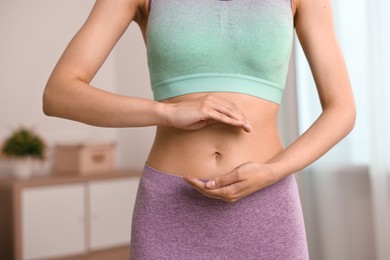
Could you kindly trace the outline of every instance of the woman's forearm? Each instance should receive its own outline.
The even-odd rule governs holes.
[[[81,80],[61,80],[57,79],[53,81],[49,80],[44,92],[43,99],[43,110],[46,115],[59,117],[73,120],[96,126],[107,127],[128,127],[159,126],[169,126],[191,130],[195,130],[217,122],[231,125],[241,127],[247,132],[251,132],[251,127],[245,116],[232,102],[216,97],[212,94],[208,94],[194,99],[176,103],[166,103],[142,98],[122,96],[93,87]]]
[[[164,104],[148,99],[122,96],[93,87],[79,80],[68,80],[67,82],[57,83],[51,83],[50,80],[46,88],[43,97],[43,110],[46,115],[59,117],[69,119],[96,126],[107,127],[136,127],[158,125],[166,125],[166,115],[164,109]]]
[[[355,121],[356,114],[354,106],[339,105],[341,106],[335,106],[325,110],[307,131],[304,133],[294,142],[283,151],[266,163],[272,167],[274,173],[276,173],[278,178],[281,178],[304,168],[315,161],[323,155],[341,140],[353,129]]]

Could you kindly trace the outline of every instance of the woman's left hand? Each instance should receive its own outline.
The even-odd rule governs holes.
[[[278,179],[272,168],[268,165],[250,161],[240,165],[227,174],[209,179],[206,183],[196,178],[188,176],[189,177],[183,177],[185,181],[191,185],[202,194],[209,197],[223,200],[227,202],[234,202],[246,196],[270,185],[276,182]]]

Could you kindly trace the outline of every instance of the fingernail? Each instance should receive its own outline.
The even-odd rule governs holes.
[[[213,179],[212,181],[208,181],[206,184],[206,187],[209,188],[215,188],[216,187],[216,183]]]

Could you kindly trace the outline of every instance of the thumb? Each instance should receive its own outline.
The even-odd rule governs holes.
[[[212,189],[220,188],[226,186],[230,185],[234,183],[239,182],[243,180],[238,173],[236,169],[233,170],[233,171],[225,175],[219,176],[211,179],[207,181],[206,186],[207,188]]]

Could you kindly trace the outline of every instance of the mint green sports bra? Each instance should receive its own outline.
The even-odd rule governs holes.
[[[147,59],[154,100],[161,100],[185,94],[200,92],[233,92],[242,93],[254,96],[280,104],[282,99],[293,42],[293,17],[290,0],[154,0],[149,2],[149,17],[146,31],[147,43]]]

